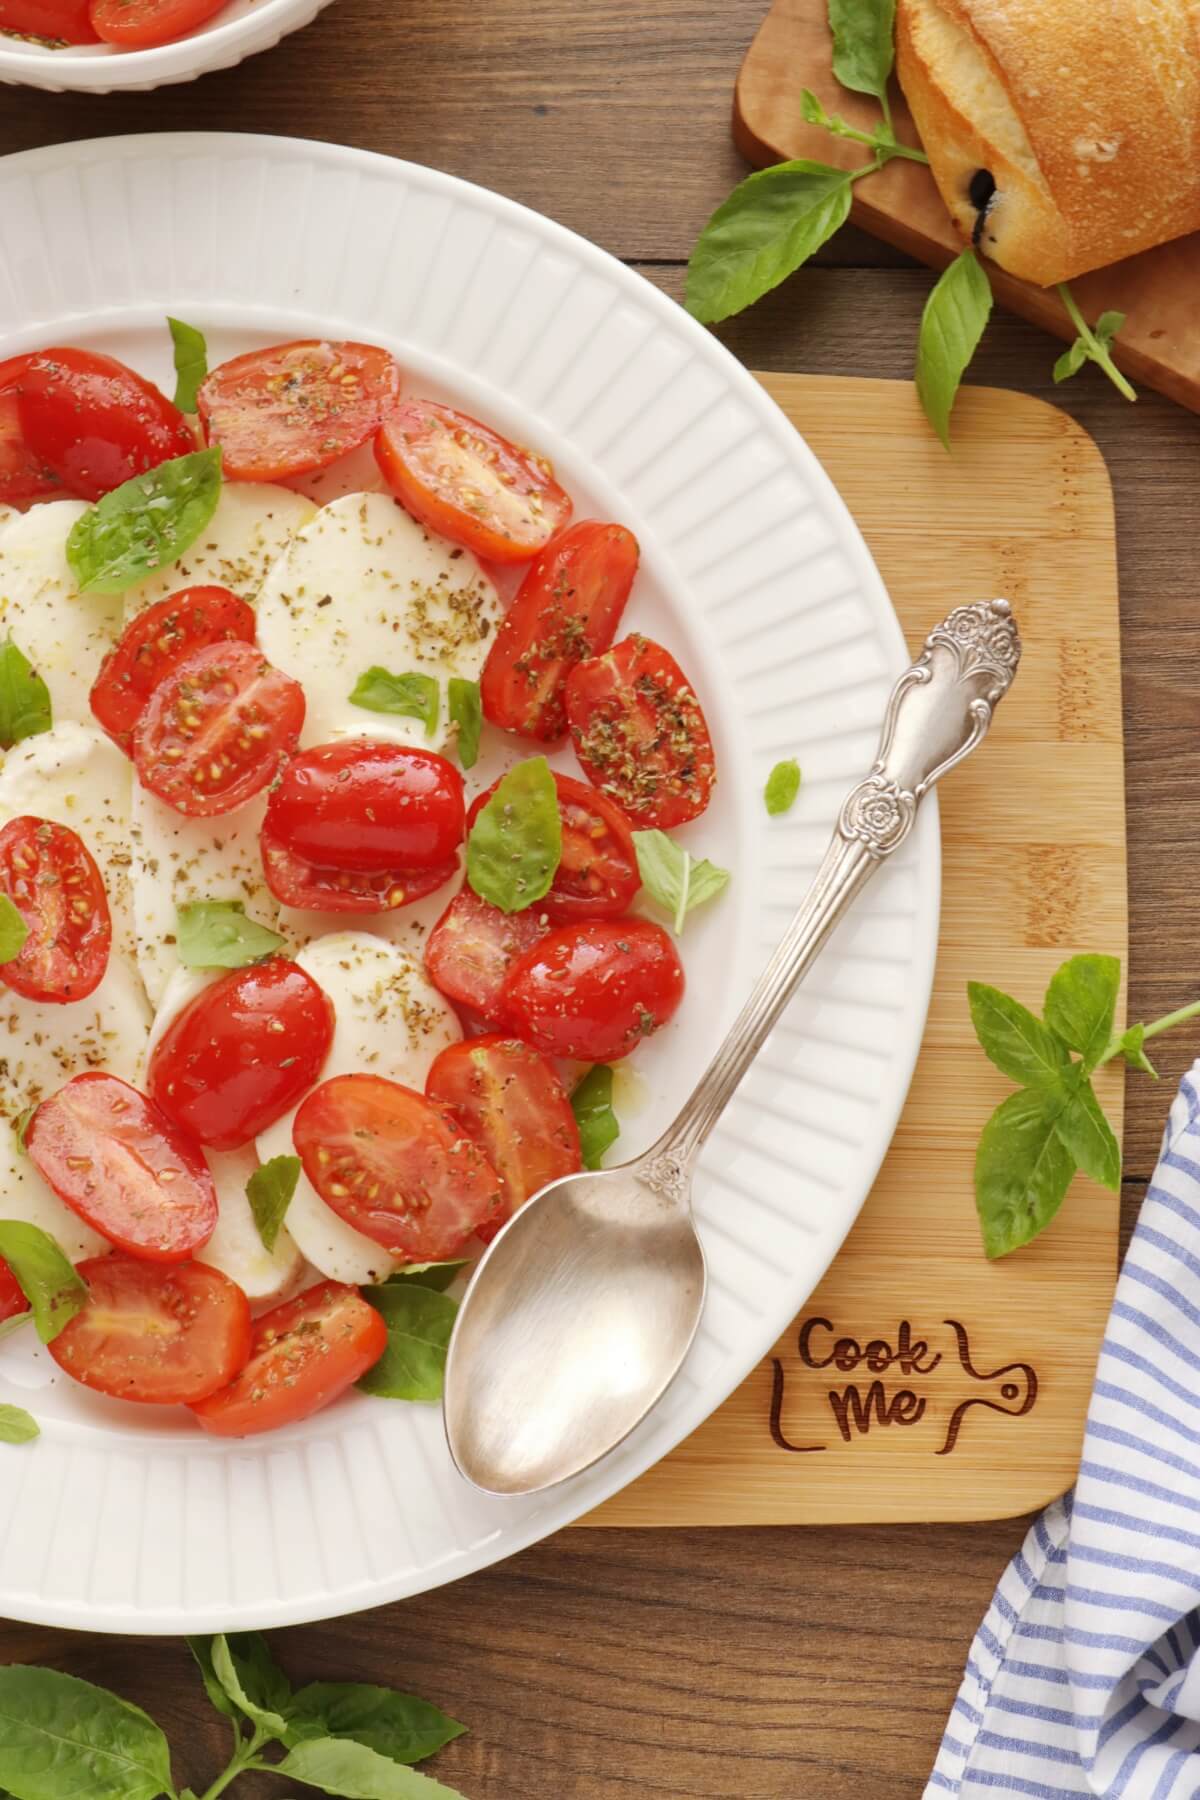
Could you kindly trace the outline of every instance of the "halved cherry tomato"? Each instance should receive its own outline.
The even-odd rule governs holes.
[[[462,776],[445,757],[430,751],[364,739],[349,739],[306,750],[289,761],[270,797],[266,817],[269,831],[304,859],[323,867],[380,872],[432,868],[453,858],[465,835]]]
[[[249,1362],[231,1385],[192,1408],[199,1425],[216,1436],[243,1437],[270,1431],[309,1417],[341,1395],[379,1360],[387,1347],[388,1333],[381,1315],[353,1288],[326,1280],[256,1319]]]
[[[63,488],[59,479],[30,448],[25,439],[21,423],[19,397],[15,391],[15,383],[26,367],[30,358],[23,356],[0,363],[0,504],[23,510],[38,499],[62,494]]]
[[[578,1128],[567,1090],[551,1063],[531,1046],[515,1038],[489,1034],[448,1046],[436,1057],[426,1076],[426,1096],[450,1114],[457,1127],[479,1145],[502,1183],[505,1219],[548,1183],[582,1168]],[[492,1235],[504,1220],[478,1228],[481,1235]]]
[[[611,651],[571,670],[566,689],[566,710],[576,753],[588,779],[616,802],[638,828],[668,829],[697,817],[708,806],[715,777],[715,757],[707,724],[695,692],[672,656],[659,644],[636,633],[620,642]]]
[[[0,1327],[30,1311],[29,1302],[7,1263],[0,1258]]]
[[[271,665],[254,645],[233,642],[212,644],[191,652],[154,690],[134,730],[133,754],[141,784],[187,816],[210,816],[234,810],[271,782],[283,762],[296,748],[305,713],[304,691],[293,679]]]
[[[47,1347],[62,1370],[89,1388],[118,1399],[151,1404],[195,1403],[227,1386],[245,1365],[251,1350],[252,1328],[249,1304],[240,1287],[214,1267],[193,1261],[165,1269],[118,1253],[85,1261],[78,1269],[90,1289],[87,1302]]]
[[[250,352],[216,367],[199,388],[198,409],[206,440],[222,445],[224,473],[228,479],[275,481],[323,468],[373,435],[400,394],[400,370],[392,356],[381,348],[359,343],[303,340]]]
[[[151,47],[169,43],[189,33],[221,10],[227,0],[91,0],[90,17],[94,29],[101,39],[116,46],[134,49]]]
[[[464,887],[453,899],[426,939],[424,957],[426,969],[435,986],[456,1004],[469,1009],[490,1025],[503,1024],[501,993],[507,973],[515,960],[547,934],[549,917],[540,906],[508,915]]]
[[[640,549],[632,533],[622,526],[585,520],[570,527],[550,543],[529,568],[490,649],[481,679],[481,697],[485,717],[500,727],[547,743],[566,736],[565,683],[572,666],[607,650],[612,643],[637,570]]]
[[[395,1082],[365,1073],[334,1077],[314,1090],[300,1106],[293,1125],[293,1141],[305,1172],[322,1199],[345,1221],[407,1262],[438,1261],[455,1257],[479,1225],[502,1216],[504,1203],[499,1178],[475,1143],[457,1134],[443,1116],[424,1096]]]
[[[0,0],[0,31],[74,44],[88,44],[97,42],[97,34],[89,19],[88,0]]]
[[[555,480],[550,462],[516,445],[464,413],[432,401],[412,399],[387,414],[376,442],[376,458],[387,482],[409,512],[433,530],[485,558],[502,563],[522,561],[536,554],[570,520],[571,499]]]
[[[684,996],[684,973],[672,941],[664,929],[649,921],[629,918],[620,921],[596,920],[556,929],[514,964],[503,986],[502,1003],[513,1029],[547,1055],[605,1063],[624,1057],[673,1016]]]
[[[543,911],[555,922],[564,923],[587,917],[618,917],[626,914],[642,882],[631,830],[619,808],[596,789],[553,770],[562,827],[562,855],[550,890],[535,911]],[[467,818],[468,833],[497,784],[475,798]]]
[[[195,649],[230,641],[255,642],[255,614],[250,606],[223,586],[200,586],[180,590],[139,613],[126,627],[115,647],[105,656],[90,695],[91,710],[102,727],[123,750],[130,751],[133,730],[156,686],[176,669]]]
[[[197,448],[194,435],[182,413],[156,387],[115,358],[73,347],[56,347],[32,354],[15,384],[23,435],[33,455],[52,470],[76,495],[94,501],[136,475]]]
[[[264,825],[259,838],[266,884],[281,904],[324,911],[378,915],[418,901],[447,883],[459,872],[457,857],[430,869],[386,873],[345,870],[312,864],[296,854]]]
[[[213,1149],[230,1150],[247,1143],[294,1106],[318,1078],[332,1042],[334,1010],[325,992],[301,966],[284,958],[273,958],[261,965],[233,969],[206,987],[170,1022],[150,1057],[146,1086],[150,1097],[179,1128]]]
[[[218,1219],[217,1199],[211,1173],[199,1147],[153,1102],[121,1079],[98,1070],[76,1076],[38,1106],[27,1128],[25,1146],[31,1161],[61,1199],[112,1244],[148,1262],[182,1263],[209,1240]]]
[[[0,966],[0,982],[33,1000],[61,1005],[84,999],[97,988],[107,968],[112,936],[111,918],[102,876],[84,842],[69,827],[24,814],[0,828],[0,887],[21,915],[29,933],[17,957]]]

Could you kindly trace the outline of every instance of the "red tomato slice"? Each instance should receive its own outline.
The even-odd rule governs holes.
[[[370,439],[400,394],[400,369],[389,352],[361,343],[304,340],[250,352],[221,365],[210,373],[198,392],[198,410],[206,440],[222,444],[224,476],[229,479],[277,481],[322,468]]]
[[[227,0],[91,0],[90,17],[94,30],[102,40],[116,46],[134,49],[152,47],[168,43],[189,33],[221,10]]]
[[[18,957],[0,966],[0,981],[29,998],[54,1005],[83,1000],[97,988],[107,968],[112,936],[111,918],[102,877],[87,847],[69,827],[23,814],[0,829],[0,887],[21,914],[29,933]]]
[[[32,354],[16,383],[21,425],[29,450],[77,495],[93,501],[140,473],[197,448],[194,436],[184,416],[155,386],[114,358],[73,347],[57,347]]]
[[[87,1387],[117,1399],[154,1404],[195,1403],[227,1386],[245,1365],[251,1349],[251,1316],[248,1302],[241,1289],[217,1269],[194,1261],[165,1269],[118,1253],[86,1261],[78,1267],[90,1290],[87,1302],[47,1347],[62,1370]]]
[[[552,541],[531,565],[493,642],[481,679],[481,697],[485,717],[500,727],[547,743],[566,736],[565,685],[571,667],[610,648],[638,569],[638,541],[623,526],[583,520]]]
[[[0,1258],[0,1327],[30,1310],[29,1302],[7,1263]]]
[[[37,1108],[26,1131],[26,1149],[31,1161],[61,1199],[113,1245],[151,1263],[183,1262],[208,1241],[218,1220],[217,1197],[209,1168],[199,1148],[154,1103],[125,1082],[101,1071],[90,1071],[75,1077]]]
[[[91,711],[107,734],[128,754],[134,729],[154,689],[196,649],[230,641],[255,642],[255,616],[252,607],[225,588],[213,585],[185,588],[139,613],[125,629],[116,646],[105,656],[90,695]]]
[[[492,1026],[503,1024],[501,993],[506,976],[514,961],[546,935],[550,921],[542,906],[507,915],[465,887],[454,898],[427,938],[424,954],[426,970],[435,986],[457,1005],[468,1009]]]
[[[571,499],[554,479],[552,467],[545,459],[519,447],[467,415],[445,405],[425,400],[409,400],[388,414],[376,442],[376,458],[390,487],[415,519],[480,556],[502,563],[522,561],[539,552],[570,519]]]
[[[74,44],[90,44],[97,42],[97,34],[90,22],[88,0],[0,0],[0,31]]]
[[[293,1123],[293,1140],[306,1174],[320,1196],[339,1217],[407,1262],[439,1261],[454,1258],[481,1224],[503,1215],[503,1198],[498,1177],[476,1145],[456,1132],[425,1097],[397,1083],[373,1075],[357,1074],[335,1077],[315,1089],[302,1104]]]
[[[266,817],[269,832],[305,860],[323,867],[384,873],[435,867],[454,858],[464,836],[463,782],[457,770],[441,754],[365,739],[347,739],[304,751],[290,761],[270,795]]]
[[[562,829],[562,856],[550,890],[535,911],[545,912],[556,924],[588,917],[624,917],[642,883],[632,833],[620,809],[595,788],[554,770]],[[467,833],[498,784],[494,785],[475,799],[467,817]]]
[[[265,823],[259,838],[266,884],[281,904],[330,912],[378,914],[414,903],[451,880],[460,870],[457,857],[428,870],[365,872],[323,867],[309,863],[272,835]]]
[[[640,635],[631,635],[602,657],[578,665],[569,675],[566,691],[566,710],[576,753],[588,779],[617,803],[638,828],[669,829],[699,816],[708,806],[715,777],[715,759],[708,726],[695,692],[675,660],[663,647]]]
[[[19,399],[15,392],[0,392],[0,503],[23,511],[36,500],[62,495],[64,490],[61,482],[30,449],[25,440],[20,421]]]
[[[286,757],[295,752],[306,709],[301,685],[268,663],[254,645],[234,642],[213,644],[191,652],[153,692],[134,730],[134,758],[141,784],[186,816],[210,816],[234,810],[271,782]]]
[[[151,1055],[146,1084],[150,1098],[183,1131],[216,1150],[230,1150],[247,1143],[293,1107],[318,1078],[332,1042],[335,1014],[326,994],[302,967],[282,957],[261,964],[232,970],[202,990],[169,1024]]]
[[[353,1288],[327,1280],[257,1318],[255,1322],[249,1363],[233,1383],[193,1408],[198,1424],[215,1436],[242,1437],[264,1433],[307,1418],[340,1396],[377,1362],[387,1347],[388,1333],[381,1315]]]
[[[637,919],[591,921],[555,930],[514,964],[504,985],[502,1002],[514,1030],[549,1056],[610,1063],[627,1055],[675,1014],[684,994],[684,973],[671,939],[659,925]]]
[[[545,1185],[582,1168],[578,1129],[567,1090],[548,1059],[519,1039],[490,1034],[449,1046],[436,1057],[426,1076],[426,1096],[450,1115],[458,1129],[477,1143],[500,1179],[506,1219]],[[482,1226],[481,1234],[493,1234],[504,1220]]]

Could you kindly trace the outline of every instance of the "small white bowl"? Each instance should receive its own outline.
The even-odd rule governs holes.
[[[159,86],[193,80],[203,74],[236,66],[250,55],[273,48],[286,35],[309,24],[329,0],[233,0],[204,25],[177,41],[146,50],[123,50],[105,45],[85,45],[54,49],[0,35],[0,83],[32,86],[55,92],[77,91],[97,93],[148,91]]]

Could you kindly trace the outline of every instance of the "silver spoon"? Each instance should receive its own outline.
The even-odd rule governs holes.
[[[800,982],[851,902],[877,868],[907,837],[924,793],[981,742],[1018,666],[1021,646],[1009,604],[999,599],[958,607],[930,633],[919,660],[901,676],[890,696],[875,764],[844,801],[831,843],[806,898],[704,1076],[672,1125],[642,1157],[609,1170],[569,1176],[546,1187],[520,1210],[483,1256],[458,1313],[446,1367],[444,1414],[449,1447],[457,1467],[477,1488],[512,1496],[542,1491],[586,1469],[625,1438],[657,1402],[682,1365],[701,1318],[706,1282],[704,1257],[691,1215],[691,1177],[701,1148]]]

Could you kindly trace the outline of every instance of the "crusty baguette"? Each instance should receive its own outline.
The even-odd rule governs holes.
[[[961,231],[1007,271],[1043,286],[1062,281],[1200,228],[1200,0],[897,0],[897,71],[941,194]]]

